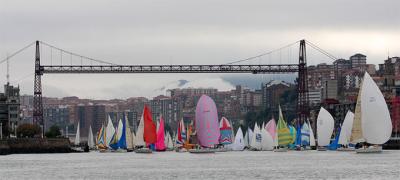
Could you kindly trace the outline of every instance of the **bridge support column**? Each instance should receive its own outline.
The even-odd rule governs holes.
[[[39,41],[36,41],[36,46],[35,65],[35,69],[34,86],[34,90],[33,109],[33,123],[38,124],[42,129],[42,135],[44,138],[44,130],[45,132],[43,113],[42,94],[41,78],[43,74],[41,70],[40,61],[40,50]]]
[[[298,117],[297,121],[298,125],[300,125],[308,120],[310,112],[309,106],[308,81],[307,65],[306,54],[306,45],[305,40],[301,40],[300,42],[299,57],[299,65],[297,90],[298,96],[297,109]]]

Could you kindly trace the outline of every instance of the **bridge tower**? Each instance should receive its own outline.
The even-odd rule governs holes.
[[[35,64],[35,70],[34,83],[34,87],[33,112],[33,123],[40,125],[42,128],[43,134],[44,136],[44,125],[43,110],[42,97],[42,93],[41,78],[43,74],[41,70],[40,59],[40,50],[39,41],[36,41],[36,45]]]
[[[297,86],[298,95],[297,107],[298,119],[297,124],[298,122],[300,126],[303,122],[307,122],[310,113],[309,110],[309,106],[308,85],[308,75],[307,70],[306,49],[306,44],[305,40],[301,40],[300,42],[299,57],[299,64]]]

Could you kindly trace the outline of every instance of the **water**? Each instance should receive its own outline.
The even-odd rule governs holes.
[[[357,154],[353,152],[335,152],[331,151],[323,152],[312,151],[298,152],[294,151],[286,152],[257,152],[246,151],[242,152],[223,152],[212,154],[198,154],[167,152],[148,154],[124,153],[99,153],[95,152],[76,154],[29,154],[0,156],[0,179],[400,179],[400,151],[385,151],[380,154]]]

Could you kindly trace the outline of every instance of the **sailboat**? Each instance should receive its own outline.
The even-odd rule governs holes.
[[[106,128],[106,133],[105,137],[106,136],[105,140],[106,140],[105,144],[107,148],[110,148],[110,143],[111,145],[113,138],[114,140],[115,133],[115,129],[114,127],[110,116],[108,116],[108,122]]]
[[[106,136],[106,134],[105,129],[103,124],[101,128],[102,129],[100,129],[96,139],[96,143],[97,149],[101,150],[101,149],[105,150],[103,149],[107,149],[106,142],[105,144],[106,140],[105,142]]]
[[[87,143],[89,148],[90,149],[94,149],[95,147],[93,136],[92,128],[93,127],[89,126],[88,141]]]
[[[183,119],[181,119],[178,125],[177,130],[175,141],[175,146],[177,151],[178,150],[182,147],[183,147],[184,144],[186,139],[186,132],[184,123]]]
[[[126,150],[129,152],[133,151],[134,147],[133,136],[135,135],[133,135],[129,125],[128,118],[129,117],[125,116],[125,128],[126,144]]]
[[[235,138],[232,149],[235,151],[240,151],[244,150],[245,145],[244,142],[243,133],[241,128],[239,127],[236,133]]]
[[[167,150],[173,150],[174,146],[173,145],[173,141],[170,134],[171,133],[167,133]]]
[[[222,118],[219,125],[220,133],[219,143],[225,146],[226,147],[228,145],[233,143],[232,140],[232,128],[230,122],[224,117],[222,117]]]
[[[346,114],[345,118],[342,124],[340,133],[338,141],[339,146],[340,145],[344,147],[340,147],[336,150],[341,151],[351,151],[355,149],[353,148],[348,148],[348,145],[350,141],[351,131],[353,123],[354,118],[354,114],[349,110]]]
[[[289,148],[291,149],[295,149],[296,145],[295,143],[296,143],[297,132],[296,128],[291,125],[287,126],[289,127],[290,134],[291,136],[291,140],[289,144]]]
[[[273,118],[266,124],[265,128],[267,131],[271,136],[274,142],[274,145],[276,148],[278,143],[276,142],[278,141],[277,137],[277,133],[276,124],[274,118]]]
[[[309,121],[308,122],[308,126],[310,130],[310,148],[312,148],[316,146],[316,142],[313,130],[311,125]]]
[[[164,121],[161,115],[160,118],[159,127],[157,133],[156,150],[159,151],[165,151],[166,149],[165,142]]]
[[[310,147],[310,130],[309,126],[307,122],[304,122],[301,128],[301,140],[300,144],[303,149],[308,149],[306,148]]]
[[[278,148],[273,151],[276,152],[285,152],[287,151],[287,147],[292,141],[292,137],[290,133],[290,131],[283,117],[283,115],[280,105],[279,108],[279,118],[277,128],[278,146]]]
[[[124,120],[119,119],[118,127],[112,143],[110,145],[111,148],[118,151],[119,152],[126,152],[127,147],[126,134],[126,122],[124,117]]]
[[[264,123],[261,128],[261,150],[266,151],[270,151],[274,149],[274,142],[272,137],[270,133],[268,132],[267,131],[264,125]]]
[[[135,146],[136,148],[140,148],[145,147],[146,144],[145,144],[143,136],[144,132],[144,109],[140,120],[139,123],[136,134],[135,139]]]
[[[195,122],[198,142],[201,147],[208,148],[212,148],[219,143],[220,132],[219,128],[218,119],[218,115],[216,105],[214,101],[208,96],[206,95],[202,95],[197,103],[195,117],[196,124]]]
[[[146,147],[142,148],[136,150],[135,152],[140,153],[151,153],[154,148],[155,144],[157,140],[156,130],[156,126],[153,121],[150,109],[149,109],[146,104],[144,107],[143,116],[144,127],[143,128],[143,139],[146,144]],[[150,149],[148,148],[147,147],[150,147]]]
[[[80,142],[80,123],[78,122],[76,134],[74,144],[75,146],[79,146]]]
[[[317,137],[318,145],[318,150],[322,151],[325,150],[326,150],[326,145],[327,147],[330,143],[330,142],[334,127],[334,120],[332,116],[327,110],[322,107],[321,106],[317,119],[317,133],[318,139]]]
[[[262,138],[261,131],[256,122],[254,128],[254,133],[250,142],[250,150],[258,151],[261,150],[261,144]]]
[[[252,139],[254,134],[253,130],[249,129],[251,128],[249,126],[248,129],[244,138],[245,140],[245,148],[249,148],[248,149],[250,148],[250,144],[251,140]]]
[[[362,148],[356,149],[356,153],[371,153],[382,152],[382,144],[386,143],[389,139],[391,135],[392,131],[392,124],[389,111],[385,100],[380,90],[376,84],[367,72],[365,72],[361,87],[359,93],[357,101],[355,116],[353,123],[353,127],[351,137],[352,142],[365,142],[373,145],[369,147],[363,146]]]

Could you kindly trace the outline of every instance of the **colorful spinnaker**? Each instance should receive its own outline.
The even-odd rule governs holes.
[[[219,143],[220,132],[219,129],[217,109],[215,103],[210,97],[206,95],[202,95],[197,103],[195,116],[196,124],[195,122],[198,141],[198,143],[203,147],[213,147],[217,144]]]
[[[219,140],[220,144],[226,145],[231,144],[232,144],[232,128],[230,122],[224,117],[223,116],[220,122],[219,129],[220,127],[220,136]]]
[[[185,143],[186,137],[186,131],[183,119],[182,118],[178,125],[177,130],[175,144],[176,147],[181,147]]]

